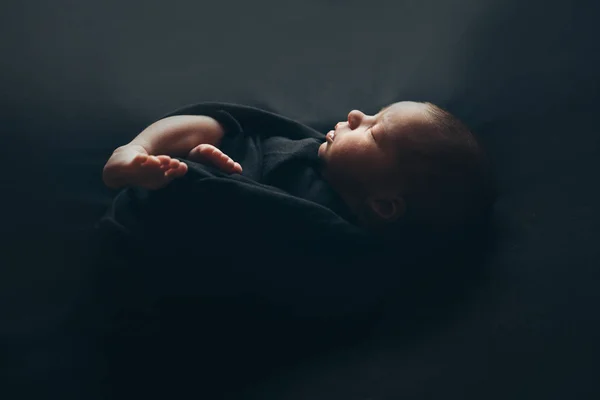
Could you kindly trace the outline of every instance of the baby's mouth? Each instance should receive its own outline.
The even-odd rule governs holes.
[[[326,138],[327,142],[332,143],[334,140],[335,136],[335,132],[332,130],[327,133]]]

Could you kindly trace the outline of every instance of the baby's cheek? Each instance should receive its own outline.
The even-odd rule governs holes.
[[[348,149],[347,154],[349,160],[352,160],[352,162],[362,164],[362,165],[367,164],[373,161],[373,158],[367,146],[359,143]]]

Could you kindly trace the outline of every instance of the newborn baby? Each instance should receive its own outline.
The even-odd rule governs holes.
[[[372,116],[354,109],[349,113],[346,121],[338,123],[318,149],[322,178],[333,188],[356,218],[359,226],[384,235],[393,235],[397,227],[411,224],[435,230],[447,230],[457,226],[465,226],[485,217],[490,210],[493,200],[488,168],[482,150],[469,130],[455,117],[433,104],[406,101],[391,104]],[[225,130],[216,120],[208,116],[190,115],[179,115],[162,119],[149,126],[130,143],[116,149],[104,167],[103,180],[108,187],[139,186],[150,189],[158,189],[187,173],[187,165],[171,157],[183,157],[193,161],[208,162],[229,173],[242,173],[242,166],[218,149]]]

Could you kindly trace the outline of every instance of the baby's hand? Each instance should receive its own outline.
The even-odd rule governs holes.
[[[188,160],[199,162],[207,162],[211,163],[226,173],[242,173],[242,168],[240,164],[234,161],[215,146],[208,144],[200,144],[190,151],[188,155]]]
[[[187,171],[187,165],[166,155],[159,155],[157,156],[149,155],[143,147],[135,145],[127,145],[116,150],[108,161],[104,168],[103,175],[103,180],[108,187],[115,188],[119,188],[125,186],[137,186],[149,189],[159,189],[165,186],[174,179],[183,176]]]

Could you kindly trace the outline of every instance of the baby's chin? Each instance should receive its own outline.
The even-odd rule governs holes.
[[[319,146],[318,151],[318,156],[321,160],[325,160],[327,151],[328,142],[326,141]]]

